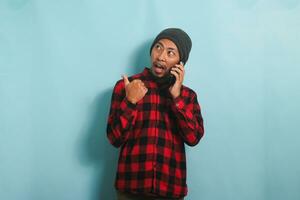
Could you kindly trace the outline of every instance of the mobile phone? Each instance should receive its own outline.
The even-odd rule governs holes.
[[[169,82],[168,80],[169,84],[167,85],[171,85],[170,86],[175,84],[176,80],[176,77],[172,74],[169,72]],[[171,70],[173,67],[169,70],[171,71]]]
[[[168,80],[168,84],[169,86],[174,85],[176,81],[176,77],[172,74],[171,73],[171,69],[174,67],[176,66],[174,66],[170,68],[169,74],[168,77],[169,75]],[[180,63],[181,62],[177,63],[180,64]]]

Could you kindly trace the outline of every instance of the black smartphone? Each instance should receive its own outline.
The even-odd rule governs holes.
[[[168,84],[169,86],[174,85],[176,81],[176,77],[172,74],[170,73],[172,68],[174,67],[172,67],[169,72],[168,79]],[[181,62],[177,63],[180,64],[180,63]]]
[[[176,77],[172,74],[169,72],[169,76],[168,74],[169,78],[169,82],[168,80],[169,83],[168,84],[169,86],[174,85],[176,81]],[[172,69],[174,67],[170,68]],[[170,71],[171,71],[171,70],[170,70]]]

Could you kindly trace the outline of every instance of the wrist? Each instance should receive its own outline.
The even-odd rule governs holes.
[[[127,101],[133,104],[137,104],[135,103],[137,102],[132,99],[128,97],[126,97]]]
[[[180,93],[176,94],[172,94],[172,98],[175,99],[179,97],[180,95]]]

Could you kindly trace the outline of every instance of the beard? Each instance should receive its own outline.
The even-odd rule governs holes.
[[[175,75],[170,74],[170,68],[165,74],[164,76],[160,77],[156,75],[155,74],[151,69],[151,74],[153,79],[160,87],[160,89],[164,89],[168,88],[175,83],[176,79],[174,76]]]

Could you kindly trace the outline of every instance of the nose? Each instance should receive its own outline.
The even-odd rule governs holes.
[[[161,52],[158,57],[159,60],[161,61],[165,61],[166,51],[164,50],[162,51]]]

